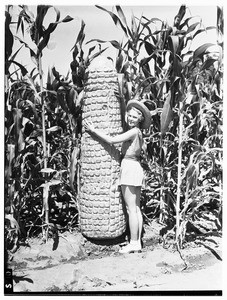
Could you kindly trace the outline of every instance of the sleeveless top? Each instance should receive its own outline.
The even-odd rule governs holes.
[[[139,128],[137,128],[138,132],[135,137],[134,139],[126,141],[122,143],[122,152],[123,158],[126,158],[135,160],[139,160],[141,152],[143,140],[142,138],[142,134]]]

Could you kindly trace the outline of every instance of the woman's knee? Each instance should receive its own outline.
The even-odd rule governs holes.
[[[141,213],[141,210],[139,205],[136,205],[136,209],[137,213]]]
[[[129,205],[128,207],[127,205],[127,210],[128,214],[137,214],[137,209],[136,205]]]
[[[140,205],[140,187],[132,186],[122,186],[122,192],[123,196],[126,206],[128,213],[137,213],[137,207],[141,206]]]

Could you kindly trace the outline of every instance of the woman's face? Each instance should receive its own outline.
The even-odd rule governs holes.
[[[141,118],[140,114],[139,114],[136,110],[132,109],[128,111],[127,114],[127,123],[130,128],[137,127],[139,127],[139,125]]]

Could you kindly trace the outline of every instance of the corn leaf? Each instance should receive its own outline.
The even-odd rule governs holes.
[[[180,23],[182,20],[184,16],[186,11],[186,7],[185,5],[181,5],[180,9],[179,10],[177,15],[175,16],[174,21],[174,26],[178,28],[179,28]]]
[[[25,42],[18,37],[16,35],[15,38],[16,39],[21,43],[27,48],[29,49],[31,57],[36,64],[37,64],[37,56],[33,49]]]
[[[148,54],[149,55],[150,55],[156,50],[156,46],[155,46],[150,43],[146,41],[145,40],[145,44],[144,45],[146,50]]]
[[[5,12],[5,59],[7,60],[10,56],[12,52],[13,42],[14,42],[13,35],[10,29],[11,17],[9,13],[7,12]]]
[[[96,46],[92,46],[94,47],[89,48],[88,57],[91,53],[92,52],[93,52]],[[74,59],[75,59],[75,58],[74,57]]]
[[[223,8],[222,8],[218,6],[217,9],[217,26],[220,33],[223,34],[224,32],[224,19],[223,12]]]
[[[130,99],[132,98],[132,86],[133,88],[132,82],[128,82],[126,83],[129,100]]]
[[[176,55],[179,44],[179,37],[177,36],[169,36],[169,41],[170,49],[175,59],[175,55]]]
[[[53,132],[63,129],[59,126],[53,126],[47,129],[45,130],[48,132]]]
[[[67,15],[61,22],[65,23],[68,22],[72,21],[73,19],[71,16]]]
[[[93,39],[89,41],[85,44],[87,44],[91,42],[106,43],[108,42],[112,44],[112,46],[119,50],[121,50],[125,52],[125,51],[119,43],[120,42],[115,41],[117,40],[106,41],[98,39]]]
[[[43,36],[44,30],[43,24],[44,18],[48,10],[51,6],[39,5],[37,7],[37,12],[35,22],[35,28],[34,26],[35,34],[33,40],[37,46],[39,44],[40,40]]]
[[[193,60],[195,60],[199,58],[201,59],[204,54],[206,54],[207,49],[215,44],[210,43],[207,43],[205,44],[204,44],[199,47],[194,51]]]
[[[75,46],[78,42],[81,47],[83,39],[84,33],[84,29],[86,24],[85,24],[83,20],[81,22],[81,27],[78,35],[76,41]]]
[[[116,70],[119,74],[121,72],[123,63],[123,59],[124,59],[122,54],[120,53],[116,59]]]
[[[49,193],[50,187],[49,182],[46,182],[46,183],[42,185],[43,189],[43,210],[45,213],[45,223],[48,224],[49,222],[49,202],[48,204]]]
[[[212,64],[213,66],[213,63],[217,61],[216,59],[208,58],[203,64],[200,69],[200,71],[202,71],[209,68]]]
[[[40,172],[45,173],[52,173],[57,171],[51,168],[44,168],[40,170]]]
[[[75,90],[74,88],[71,88],[69,92],[66,95],[66,101],[69,109],[71,113],[71,114],[75,113],[76,108],[75,104],[77,100],[78,94]]]
[[[124,74],[121,73],[120,75],[118,72],[117,76],[118,82],[118,89],[119,97],[122,98],[123,96],[123,92],[124,78]]]
[[[193,24],[187,29],[186,35],[195,30],[196,27],[202,23],[199,22],[197,22]]]
[[[20,27],[21,27],[21,31],[24,38],[24,24],[22,18],[24,14],[23,10],[22,10],[19,15],[18,17],[17,26],[17,33]]]
[[[22,65],[16,61],[12,60],[9,60],[10,65],[12,63],[16,65],[20,68],[22,75],[23,76],[25,76],[28,72],[26,68]]]
[[[103,49],[98,51],[98,52],[91,56],[89,60],[90,62],[96,57],[102,54],[108,47],[107,47]]]
[[[142,23],[141,21],[141,23],[145,28],[146,26],[147,31],[148,29],[149,34],[148,36],[152,38],[153,38],[152,34],[153,35],[151,30],[149,26],[152,22],[153,23],[155,24],[156,21],[163,23],[163,21],[161,19],[157,18],[151,18],[150,20],[144,16],[143,15],[141,19],[144,19],[148,21],[146,23]]]
[[[20,231],[19,225],[18,223],[15,218],[14,218],[12,214],[6,214],[5,217],[6,220],[7,218],[10,222],[11,228],[15,228],[19,233]]]
[[[149,67],[148,62],[155,56],[155,52],[153,52],[149,57],[141,59],[140,64],[141,68],[142,67],[145,65],[147,65],[147,66],[149,70]]]
[[[214,26],[211,26],[207,27],[204,29],[197,30],[195,34],[193,36],[193,40],[195,37],[196,36],[201,33],[204,32],[208,31],[206,30],[218,29]]]
[[[132,37],[132,34],[127,24],[127,21],[125,16],[120,6],[117,5],[116,8],[117,11],[119,16],[123,22],[126,27],[128,32],[131,37]]]
[[[173,112],[170,103],[171,98],[171,94],[170,92],[164,104],[163,109],[161,115],[161,135],[163,136],[166,132],[168,129],[169,125],[172,120],[173,116]]]
[[[41,53],[43,49],[47,46],[48,43],[50,38],[50,34],[56,29],[57,25],[63,22],[63,23],[68,22],[74,19],[69,16],[66,16],[64,19],[59,21],[60,17],[60,11],[54,7],[56,14],[56,21],[52,23],[50,23],[47,29],[42,31],[42,36],[43,38],[38,44],[39,53]]]
[[[55,78],[60,81],[60,75],[58,71],[57,71],[55,67],[53,67],[52,70],[52,72]]]
[[[27,99],[26,98],[25,103],[31,106],[34,116],[34,121],[38,122],[38,114],[36,108],[36,107],[33,102]]]
[[[13,160],[15,156],[15,145],[11,144],[9,144],[7,145],[8,155],[7,160],[8,164],[8,168],[5,169],[5,174],[7,179],[9,180],[12,175],[12,166]]]
[[[15,108],[13,109],[14,119],[15,137],[17,150],[20,151],[24,148],[24,140],[22,130],[22,119],[23,117],[22,110],[18,108]]]
[[[57,94],[57,100],[63,110],[68,114],[71,112],[69,111],[66,99],[66,92],[65,92],[60,89],[58,89]]]
[[[73,151],[71,155],[70,163],[70,167],[69,178],[70,186],[74,192],[75,189],[74,188],[74,182],[77,166],[79,154],[80,150],[79,147],[74,147]]]
[[[62,181],[58,179],[52,179],[48,182],[49,186],[50,186],[62,184]]]
[[[118,16],[104,8],[100,6],[96,5],[95,5],[96,7],[108,13],[112,18],[115,24],[116,25],[120,25],[121,29],[122,28],[126,35],[127,35],[127,30],[121,21],[118,17]]]
[[[139,30],[140,22],[137,28],[137,26],[135,18],[136,17],[132,14],[131,20],[132,34],[131,33],[129,30],[130,35],[135,39],[133,40],[137,40],[139,36],[138,34]]]

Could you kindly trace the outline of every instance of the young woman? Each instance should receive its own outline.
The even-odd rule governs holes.
[[[126,206],[128,214],[130,235],[130,243],[121,249],[120,248],[120,253],[127,253],[139,251],[142,249],[141,242],[141,236],[143,223],[143,219],[140,208],[140,198],[141,188],[143,181],[143,171],[139,160],[143,142],[141,130],[139,129],[148,129],[151,123],[151,115],[149,109],[140,101],[136,100],[132,100],[128,102],[126,110],[126,122],[128,126],[128,131],[113,137],[111,137],[94,128],[92,124],[86,121],[84,123],[87,131],[95,135],[102,140],[110,144],[121,143],[122,141],[122,149],[123,159],[121,163],[120,182],[122,193]]]

